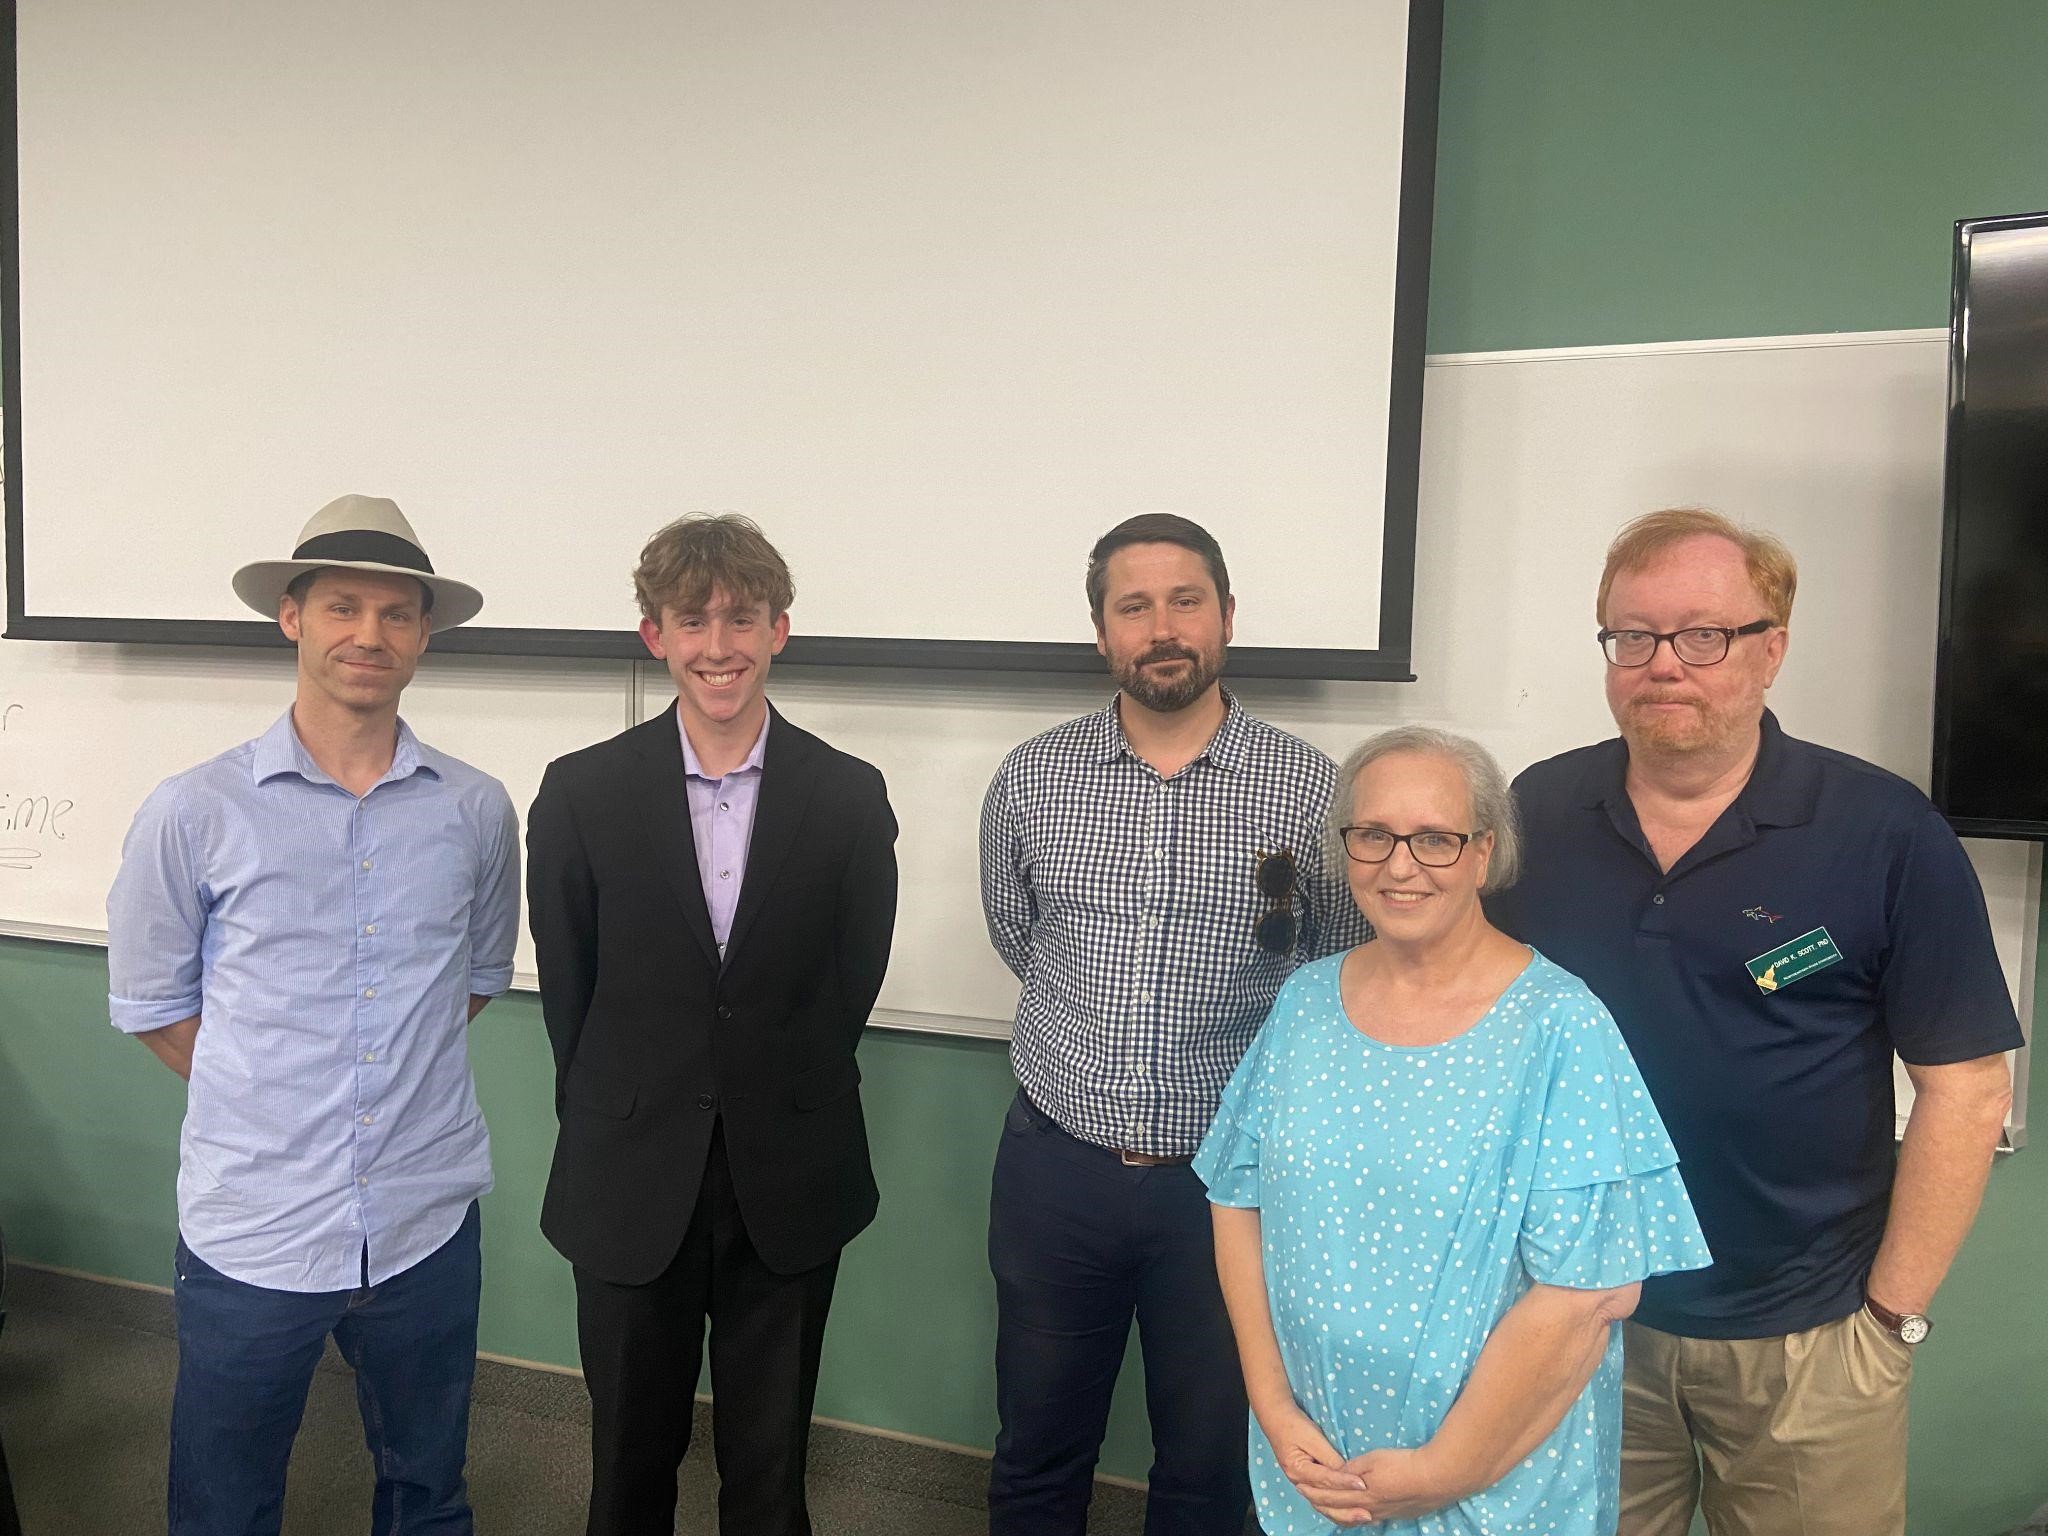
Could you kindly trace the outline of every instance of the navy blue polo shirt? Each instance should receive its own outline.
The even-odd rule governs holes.
[[[1625,789],[1626,744],[1618,738],[1531,765],[1514,783],[1525,830],[1523,878],[1487,902],[1497,924],[1585,980],[1615,1016],[1680,1154],[1682,1174],[1715,1260],[1709,1269],[1647,1280],[1636,1317],[1652,1328],[1695,1338],[1771,1337],[1819,1325],[1854,1311],[1883,1232],[1895,1161],[1892,1052],[1912,1064],[1946,1064],[2001,1052],[2023,1043],[1974,871],[1948,825],[1914,786],[1862,760],[1788,737],[1767,711],[1754,773],[1737,798],[1668,873],[1659,870]]]

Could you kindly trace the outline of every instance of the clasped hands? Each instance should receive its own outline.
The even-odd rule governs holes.
[[[1419,1517],[1462,1496],[1436,1464],[1428,1446],[1414,1449],[1376,1449],[1346,1460],[1308,1416],[1292,1405],[1260,1422],[1284,1474],[1319,1515],[1343,1528]]]

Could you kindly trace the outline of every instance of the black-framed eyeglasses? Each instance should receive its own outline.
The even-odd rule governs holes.
[[[1259,947],[1269,953],[1286,954],[1294,948],[1300,925],[1293,909],[1293,899],[1298,877],[1296,862],[1290,850],[1259,854],[1255,870],[1256,887],[1270,906],[1255,925],[1254,938]]]
[[[1660,644],[1669,643],[1678,661],[1691,666],[1715,665],[1724,660],[1735,637],[1763,633],[1777,626],[1767,617],[1739,627],[1694,626],[1672,632],[1654,632],[1636,629],[1599,629],[1597,637],[1609,664],[1627,668],[1643,667],[1651,663]]]
[[[1448,867],[1457,863],[1467,845],[1480,834],[1427,830],[1406,834],[1395,834],[1383,828],[1369,825],[1353,825],[1339,829],[1348,856],[1356,862],[1378,864],[1388,861],[1397,845],[1406,844],[1416,864],[1436,868]]]

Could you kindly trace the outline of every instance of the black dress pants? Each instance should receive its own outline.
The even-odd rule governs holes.
[[[592,1402],[593,1479],[587,1529],[589,1536],[671,1536],[675,1523],[678,1469],[688,1447],[708,1319],[715,1454],[719,1478],[719,1527],[724,1536],[812,1536],[804,1491],[808,1438],[823,1336],[839,1260],[790,1276],[766,1268],[740,1220],[721,1125],[714,1129],[703,1185],[681,1247],[665,1272],[648,1285],[616,1285],[577,1268],[578,1321],[583,1367]]]

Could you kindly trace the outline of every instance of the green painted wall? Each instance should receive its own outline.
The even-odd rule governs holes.
[[[2048,4],[2016,0],[1448,0],[1429,348],[1437,352],[1946,325],[1952,220],[2048,208]]]
[[[1449,0],[1430,340],[1437,352],[1944,324],[1951,219],[2048,206],[2048,6],[2033,0],[1724,1],[1704,6],[1552,0]],[[862,1054],[884,1208],[845,1260],[819,1405],[830,1416],[967,1444],[991,1443],[992,1297],[981,1246],[995,1131],[1012,1084],[1000,1047],[872,1032]],[[180,1086],[145,1053],[104,1025],[105,961],[99,952],[0,940],[0,1217],[20,1258],[161,1284],[168,1278]],[[1939,1337],[1920,1362],[1911,1475],[1914,1536],[1992,1536],[2048,1497],[2048,1154],[2038,1148],[1999,1166],[1979,1229],[1942,1297]],[[533,998],[498,1001],[474,1030],[476,1074],[496,1139],[499,1188],[487,1206],[486,1348],[508,1355],[573,1361],[573,1307],[568,1273],[533,1229],[553,1129],[545,1047]],[[1105,1470],[1142,1477],[1149,1457],[1138,1395],[1128,1375],[1105,1455]],[[2035,1094],[2034,1121],[2048,1124],[2047,1092]]]

